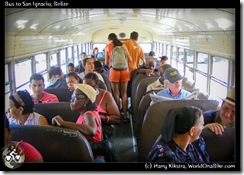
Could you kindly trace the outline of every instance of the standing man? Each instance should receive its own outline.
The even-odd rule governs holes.
[[[127,48],[132,58],[132,60],[133,61],[129,62],[129,69],[131,77],[132,77],[133,73],[134,70],[140,67],[140,59],[142,60],[145,65],[146,61],[144,53],[142,49],[137,42],[139,36],[137,32],[133,31],[130,35],[130,40],[125,41],[123,42]]]

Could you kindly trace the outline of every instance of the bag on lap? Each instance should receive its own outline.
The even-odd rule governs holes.
[[[126,52],[123,46],[115,46],[112,50],[111,52],[112,56],[112,68],[115,70],[123,70],[127,69],[128,65],[128,60]]]

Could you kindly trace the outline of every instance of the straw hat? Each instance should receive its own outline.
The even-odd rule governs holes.
[[[94,88],[89,85],[85,84],[76,84],[74,85],[75,89],[78,89],[82,91],[91,101],[93,103],[95,102],[97,94]]]
[[[228,96],[223,100],[226,102],[230,104],[235,106],[235,88],[233,88],[229,91]]]

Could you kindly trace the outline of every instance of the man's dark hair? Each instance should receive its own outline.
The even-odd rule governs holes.
[[[131,39],[138,40],[138,36],[139,36],[137,32],[133,31],[132,33],[131,31],[130,38]]]
[[[74,64],[73,63],[69,63],[68,66],[68,67],[72,66],[70,67],[74,67]]]
[[[33,75],[31,76],[29,81],[30,81],[31,84],[32,80],[42,80],[43,84],[44,83],[44,79],[42,74],[34,73],[35,74],[31,74]]]
[[[161,59],[161,61],[166,60],[168,60],[168,57],[166,56],[162,56]]]

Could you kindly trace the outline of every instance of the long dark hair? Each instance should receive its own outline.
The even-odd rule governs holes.
[[[124,44],[116,37],[118,36],[114,33],[110,33],[108,36],[108,40],[112,40],[113,45],[116,46],[121,46]]]

